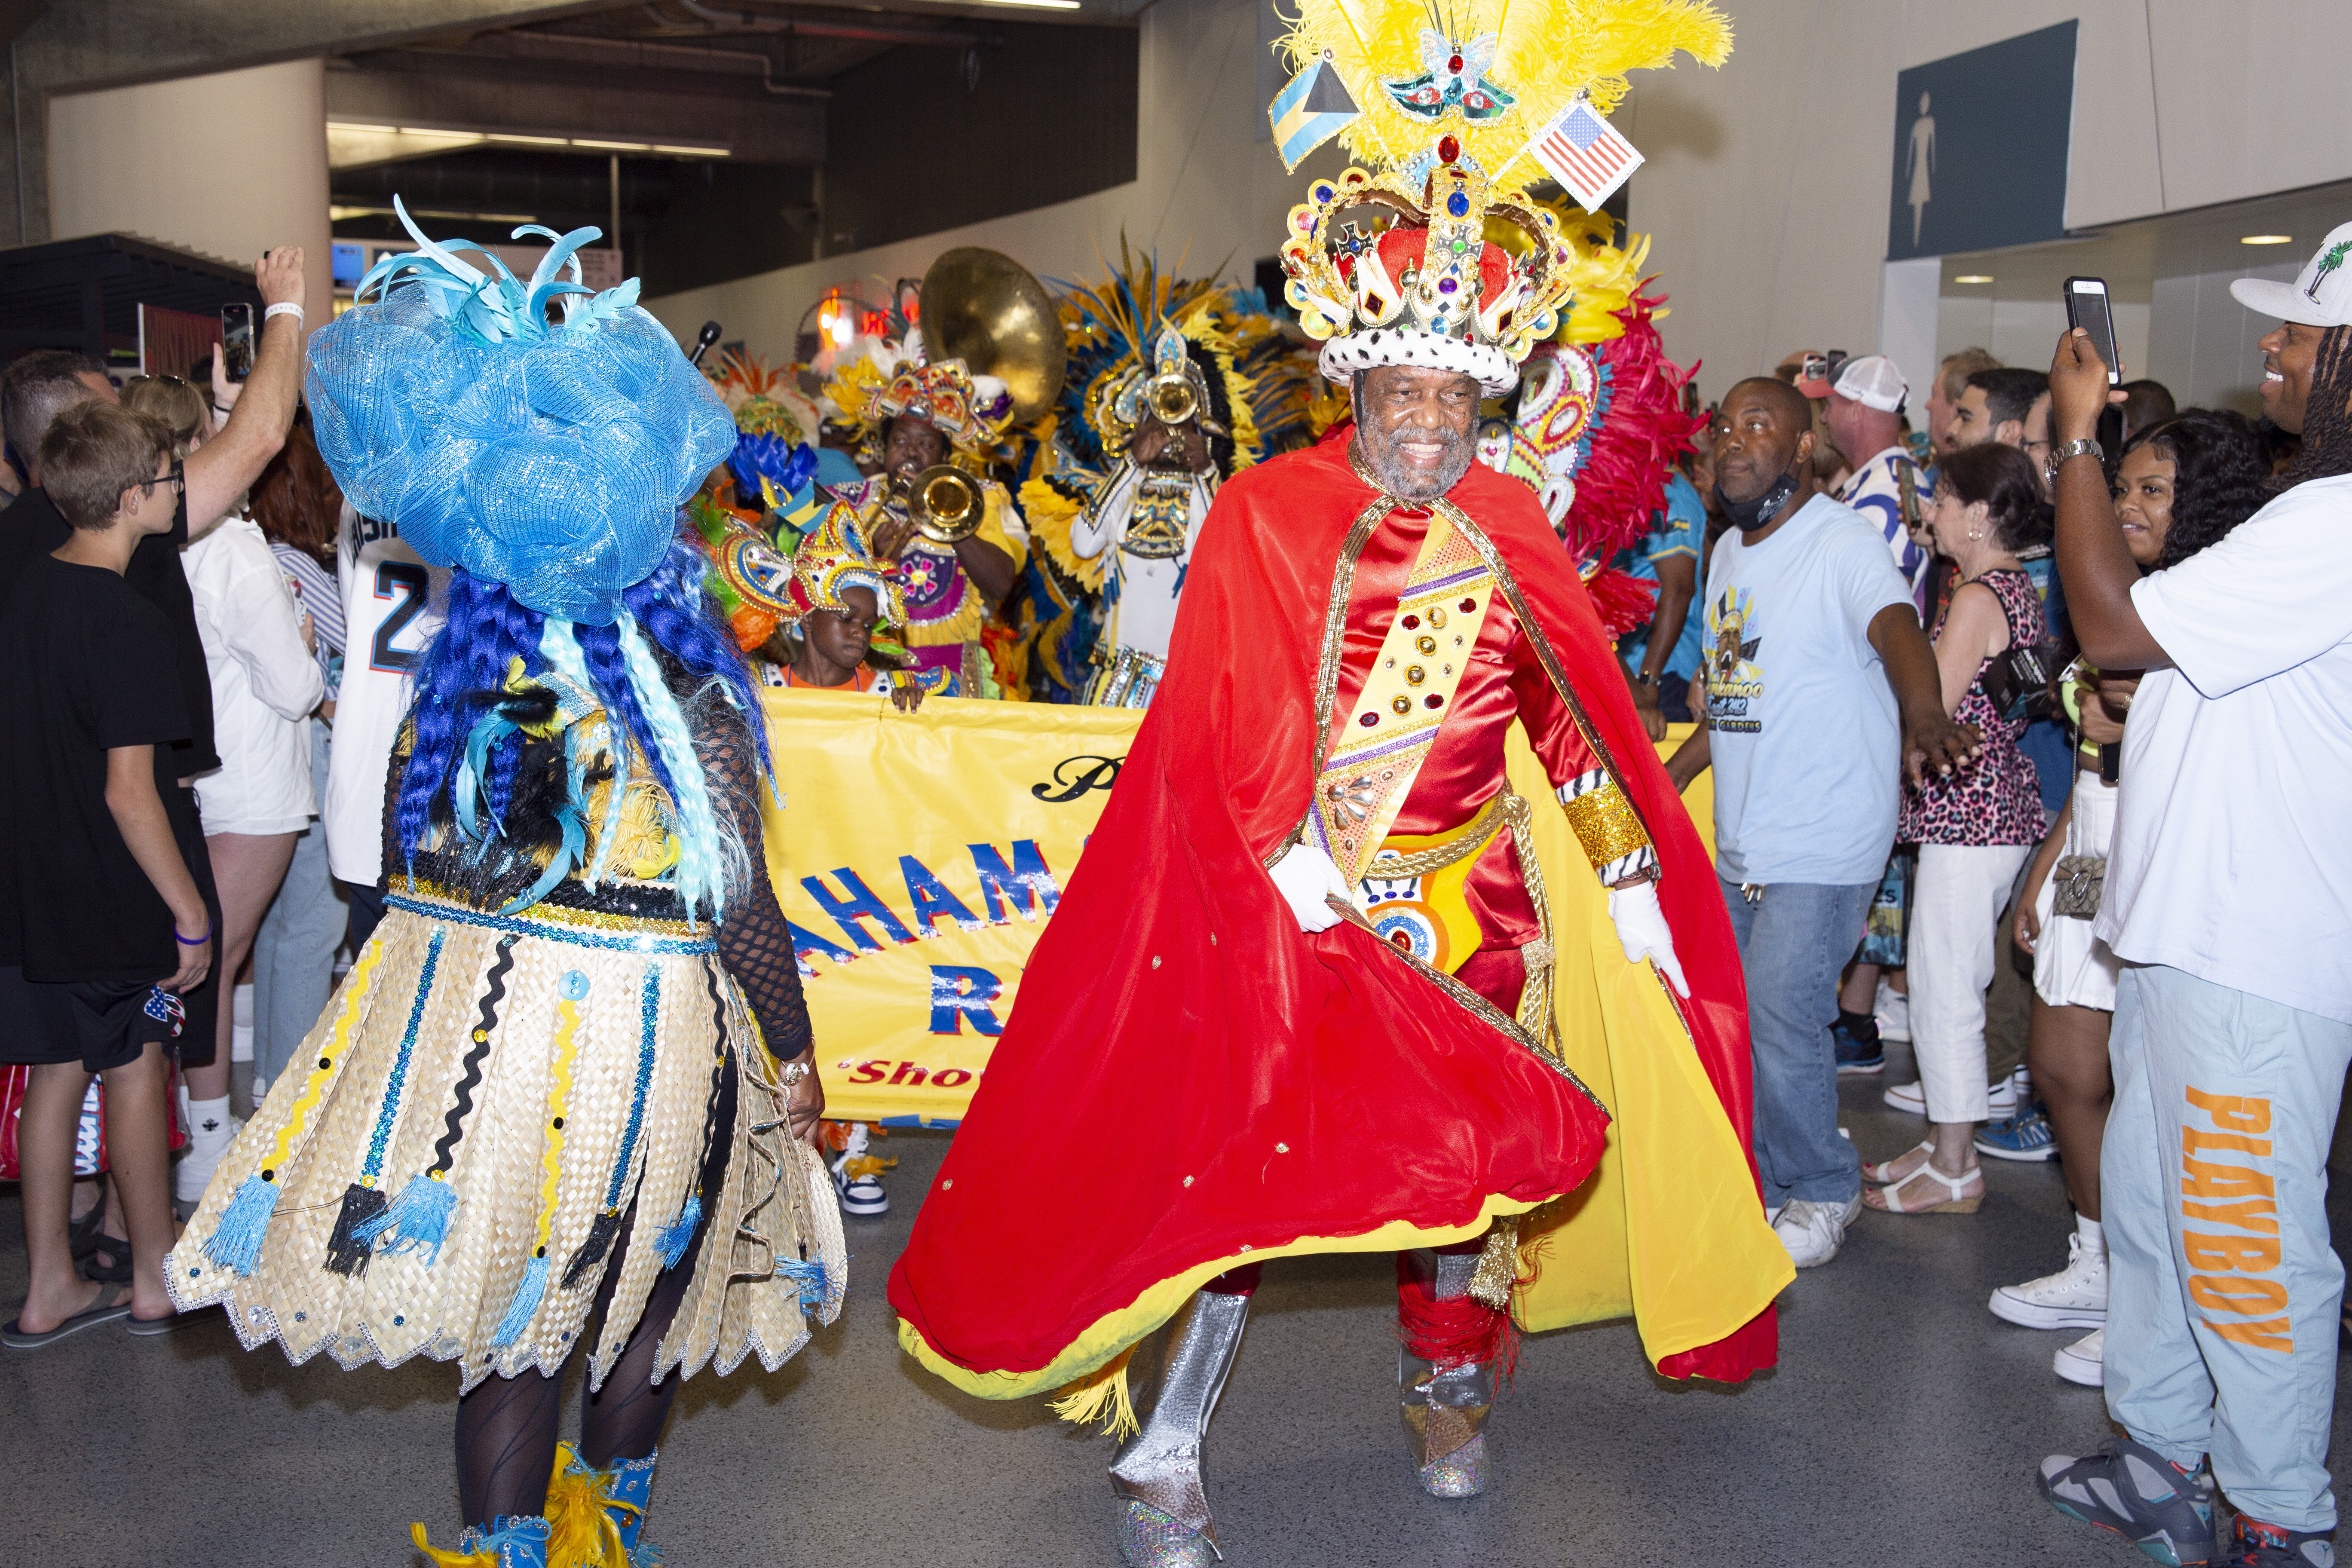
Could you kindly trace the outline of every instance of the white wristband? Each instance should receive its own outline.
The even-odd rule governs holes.
[[[279,301],[268,305],[264,311],[264,321],[284,314],[292,314],[299,321],[305,320],[305,312],[301,305],[289,301]]]

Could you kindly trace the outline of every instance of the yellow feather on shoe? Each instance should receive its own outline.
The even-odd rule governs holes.
[[[498,1568],[495,1560],[490,1554],[482,1552],[445,1552],[429,1546],[425,1526],[415,1521],[412,1526],[412,1540],[415,1548],[439,1568]]]
[[[1139,1430],[1139,1424],[1131,1402],[1128,1373],[1136,1347],[1131,1345],[1111,1362],[1064,1389],[1050,1404],[1050,1407],[1061,1419],[1081,1426],[1101,1423],[1103,1431],[1117,1441]]]
[[[586,1466],[572,1445],[562,1442],[558,1448],[547,1496],[546,1515],[551,1526],[547,1568],[628,1568],[628,1555],[611,1509],[635,1509],[610,1497],[605,1475]]]

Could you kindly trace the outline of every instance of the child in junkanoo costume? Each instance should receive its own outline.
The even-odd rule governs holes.
[[[221,1303],[247,1348],[276,1338],[298,1364],[323,1350],[346,1367],[425,1356],[459,1362],[460,1551],[432,1559],[488,1568],[652,1562],[638,1542],[667,1406],[683,1377],[714,1361],[722,1373],[753,1353],[772,1371],[836,1313],[845,1273],[840,1223],[821,1161],[801,1142],[823,1107],[787,927],[762,875],[757,797],[766,768],[756,692],[704,593],[705,557],[676,538],[676,510],[736,438],[723,406],[627,286],[598,295],[560,279],[564,258],[596,230],[564,236],[529,282],[467,264],[412,229],[423,250],[378,266],[352,310],[313,337],[307,389],[322,451],[349,497],[449,575],[446,626],[414,670],[415,697],[387,787],[387,914],[297,1059],[226,1156],[166,1268],[180,1309]],[[580,1450],[557,1444],[563,1363],[593,1339]]]

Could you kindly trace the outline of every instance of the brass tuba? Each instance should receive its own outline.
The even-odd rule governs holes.
[[[1067,357],[1066,334],[1055,304],[1036,278],[1006,255],[985,247],[959,247],[941,253],[927,270],[919,289],[919,323],[930,362],[961,358],[973,375],[992,375],[1006,383],[1013,403],[1013,423],[1024,425],[1050,408],[1061,394]]]
[[[984,521],[985,502],[980,485],[972,477],[950,464],[938,464],[923,469],[910,481],[894,481],[893,489],[900,492],[907,502],[909,518],[919,534],[937,543],[951,544],[971,536]]]

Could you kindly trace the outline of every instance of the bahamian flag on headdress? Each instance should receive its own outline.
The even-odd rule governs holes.
[[[1339,132],[1361,112],[1331,64],[1331,52],[1327,50],[1278,93],[1268,109],[1274,137],[1287,171],[1293,171],[1305,157]]]

